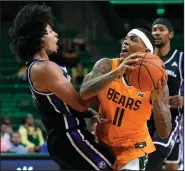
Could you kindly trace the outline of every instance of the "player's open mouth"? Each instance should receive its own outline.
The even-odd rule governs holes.
[[[155,43],[161,43],[163,41],[160,39],[155,39]]]
[[[58,43],[59,39],[57,39],[56,44],[58,50],[59,48]]]
[[[129,52],[127,51],[129,50],[125,47],[122,47],[121,53]]]
[[[156,39],[157,41],[162,39],[159,37],[155,37],[155,41]]]

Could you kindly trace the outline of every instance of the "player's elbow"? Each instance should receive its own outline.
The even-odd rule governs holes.
[[[83,100],[87,100],[89,98],[87,94],[87,92],[82,86],[80,90],[80,95]]]
[[[83,91],[81,92],[80,90],[80,95],[83,100],[87,100],[88,99],[86,95]]]
[[[164,131],[162,132],[158,132],[159,137],[162,139],[167,139],[170,135],[170,131]]]

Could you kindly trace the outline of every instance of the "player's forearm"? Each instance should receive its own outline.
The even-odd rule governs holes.
[[[171,118],[171,113],[169,107],[166,105],[165,105],[163,101],[159,99],[156,100],[152,102],[153,106],[154,119],[156,128],[158,133],[160,137],[165,139],[166,138],[170,135],[171,127],[172,129]]]
[[[108,73],[102,76],[95,78],[84,83],[82,85],[80,89],[80,95],[82,98],[83,99],[87,99],[91,97],[95,96],[103,89],[109,85],[112,81],[118,77],[118,71],[116,70],[113,71]]]

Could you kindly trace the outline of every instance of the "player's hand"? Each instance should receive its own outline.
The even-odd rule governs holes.
[[[108,119],[103,118],[98,112],[97,115],[93,116],[91,119],[91,125],[95,124],[96,123],[102,124],[100,123],[104,122],[108,122]]]
[[[151,92],[151,97],[152,101],[154,101],[160,98],[161,100],[165,100],[163,99],[164,97],[163,96],[163,92],[165,88],[167,83],[167,79],[163,77],[162,76],[161,80],[159,80],[157,87],[153,87],[152,91]]]
[[[121,62],[119,66],[117,67],[118,75],[123,75],[126,71],[131,70],[135,69],[133,68],[135,67],[131,66],[142,60],[142,58],[137,58],[140,56],[140,52],[136,52],[138,53],[134,53],[129,56],[126,58],[125,59],[121,58],[120,57],[120,62]]]
[[[170,96],[169,99],[169,104],[171,108],[177,108],[181,106],[184,106],[184,97],[183,96],[175,95],[174,96]]]
[[[108,120],[102,117],[101,114],[94,110],[95,109],[90,108],[89,107],[88,112],[90,115],[88,115],[92,117],[87,117],[91,120],[91,124],[94,123],[100,123],[101,124],[103,122],[107,122]]]
[[[108,122],[108,119],[103,118],[100,114],[95,116],[91,119],[91,133],[94,135],[96,135],[96,130],[97,124],[106,123]]]

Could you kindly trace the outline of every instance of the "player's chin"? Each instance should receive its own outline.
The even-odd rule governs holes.
[[[155,43],[155,46],[158,48],[162,47],[164,45],[161,43]]]
[[[57,53],[57,49],[53,49],[55,50],[52,50],[47,53],[48,55],[52,55]]]
[[[129,56],[129,53],[127,52],[122,52],[121,54],[120,52],[120,57],[123,58],[125,58]]]
[[[56,46],[53,50],[53,53],[57,53],[58,48],[59,49],[57,45]]]

